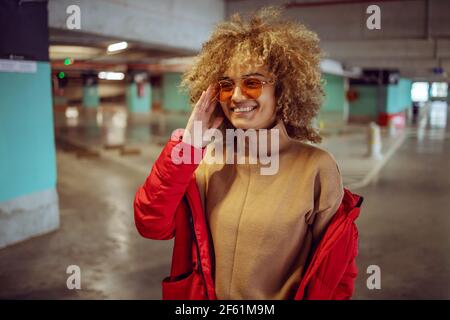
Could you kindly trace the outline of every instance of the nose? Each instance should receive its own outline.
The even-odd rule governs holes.
[[[236,86],[233,91],[232,98],[231,96],[231,101],[234,103],[238,103],[246,99],[247,98],[243,95],[241,90],[239,86]]]

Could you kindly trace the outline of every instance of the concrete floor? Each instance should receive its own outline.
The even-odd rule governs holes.
[[[360,234],[360,245],[358,263],[360,271],[355,294],[355,299],[450,299],[450,293],[450,162],[450,129],[426,130],[422,141],[418,140],[422,133],[412,132],[403,145],[384,167],[376,184],[355,191],[365,197],[364,206],[358,223]],[[369,265],[378,265],[381,269],[381,290],[368,290],[366,284],[368,276],[366,270]]]
[[[0,298],[32,298],[69,299],[73,298],[124,299],[160,299],[160,280],[169,271],[172,241],[152,241],[141,238],[137,233],[134,224],[132,202],[136,188],[146,178],[127,171],[120,166],[96,159],[77,159],[74,155],[58,152],[58,190],[60,199],[61,226],[59,230],[48,235],[40,236],[0,251]],[[66,268],[70,265],[78,265],[81,269],[81,290],[68,290],[66,286]]]
[[[172,241],[154,241],[141,238],[134,227],[132,202],[136,188],[144,181],[145,176],[104,159],[98,158],[77,158],[74,154],[59,150],[58,155],[58,189],[60,200],[61,226],[59,230],[0,250],[0,298],[39,299],[160,299],[160,281],[169,272],[171,256]],[[352,190],[366,198],[358,223],[360,234],[360,250],[358,261],[360,271],[354,299],[450,299],[450,261],[449,257],[450,197],[450,130],[446,128],[421,131],[412,131],[404,144],[384,167],[376,183],[362,189]],[[66,268],[70,265],[78,265],[81,269],[81,290],[68,290],[66,286]],[[366,286],[366,270],[369,265],[378,265],[381,269],[381,290],[368,290]]]

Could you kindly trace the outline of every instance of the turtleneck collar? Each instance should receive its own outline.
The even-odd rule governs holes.
[[[293,141],[288,134],[284,123],[281,119],[277,119],[276,124],[270,129],[266,129],[266,135],[259,130],[255,130],[256,135],[251,139],[248,134],[244,144],[246,151],[245,159],[250,155],[249,148],[256,148],[255,152],[258,159],[261,152],[261,156],[273,156],[284,151],[289,148],[290,143]],[[227,153],[234,148],[235,154],[237,151],[237,136],[232,139],[227,139],[227,135],[225,131],[223,134],[222,141],[216,141],[216,143],[221,143],[224,147],[224,152]],[[278,136],[278,144],[275,140],[272,144],[272,138],[276,139]],[[251,140],[253,144],[249,144]],[[263,143],[264,140],[268,142]]]

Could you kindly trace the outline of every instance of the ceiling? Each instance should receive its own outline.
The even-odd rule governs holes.
[[[246,13],[268,5],[282,5],[286,7],[285,17],[302,23],[319,34],[324,57],[341,62],[345,69],[355,67],[399,70],[402,76],[418,80],[449,81],[450,69],[450,0],[384,0],[380,1],[356,0],[299,0],[295,1],[277,0],[225,0],[225,18],[235,12]],[[194,56],[199,49],[197,45],[177,47],[173,39],[181,39],[197,33],[203,35],[203,42],[212,29],[212,21],[207,25],[202,22],[205,8],[190,8],[189,16],[183,17],[182,2],[174,1],[173,7],[154,8],[148,4],[147,15],[153,20],[157,11],[162,20],[168,20],[158,28],[149,25],[149,21],[136,19],[137,12],[143,12],[148,2],[134,0],[141,7],[132,8],[133,2],[121,0],[101,0],[110,7],[111,15],[116,13],[114,5],[128,4],[118,11],[115,24],[95,29],[96,26],[87,24],[83,31],[71,31],[59,26],[65,16],[50,12],[50,57],[55,68],[66,69],[75,72],[100,69],[117,70],[144,69],[154,73],[185,70],[189,61],[172,59]],[[372,31],[366,26],[369,15],[366,10],[371,3],[380,7],[381,29]],[[109,44],[126,40],[130,46],[125,50],[114,54],[108,54],[106,49]],[[110,17],[100,15],[95,16],[99,25],[108,23]],[[68,57],[75,60],[75,64],[66,67],[63,62]],[[60,5],[62,2],[50,1],[50,7]],[[98,10],[91,1],[84,6],[92,6],[92,10]],[[119,39],[117,34],[123,34],[127,39]],[[218,11],[214,7],[207,10]],[[134,36],[134,40],[129,36],[132,32]],[[163,39],[167,39],[166,46]]]
[[[272,0],[227,0],[227,17],[236,12],[247,13],[268,5],[281,5],[286,8],[285,17],[302,23],[318,34],[321,40],[321,46],[327,57],[342,62],[345,67],[357,67],[383,69],[398,69],[403,76],[415,79],[449,81],[450,71],[450,0],[381,0],[376,1],[362,0],[300,0],[294,1]],[[367,21],[374,11],[368,11],[368,7],[373,4],[378,5],[379,11],[380,29],[371,29],[367,27]],[[435,73],[442,68],[443,74]]]
[[[170,71],[184,71],[186,62],[185,58],[192,56],[192,52],[184,50],[167,50],[155,48],[151,45],[128,41],[128,46],[126,50],[111,53],[107,52],[108,45],[122,41],[121,39],[115,39],[93,34],[50,28],[50,44],[49,53],[53,68],[56,72],[62,70],[69,74],[75,75],[88,71],[100,70],[125,71],[132,69],[146,70],[153,73],[158,73]],[[74,63],[70,65],[65,65],[64,62],[67,58],[73,59]]]

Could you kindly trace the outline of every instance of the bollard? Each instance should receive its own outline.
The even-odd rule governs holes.
[[[395,136],[397,132],[397,130],[395,122],[392,118],[390,118],[388,123],[389,135],[391,137]]]
[[[371,122],[369,126],[368,133],[368,156],[373,159],[380,159],[382,158],[381,149],[382,145],[381,144],[381,139],[380,128],[376,123],[372,122]]]
[[[127,113],[121,110],[119,111],[109,112],[104,114],[103,117],[104,143],[105,148],[119,148],[125,144],[126,135],[127,119]]]

